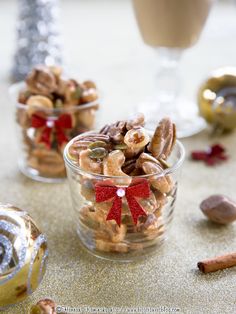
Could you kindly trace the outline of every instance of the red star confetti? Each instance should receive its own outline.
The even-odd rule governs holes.
[[[228,158],[225,148],[220,144],[216,144],[209,147],[209,148],[205,150],[193,151],[191,154],[191,158],[194,160],[198,161],[202,161],[209,166],[213,166],[217,164],[227,160]]]

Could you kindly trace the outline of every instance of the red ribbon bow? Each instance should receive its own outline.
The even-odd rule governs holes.
[[[44,142],[49,149],[51,147],[50,138],[51,135],[53,130],[55,130],[56,135],[59,145],[61,145],[65,142],[68,142],[68,139],[64,132],[64,129],[71,129],[72,127],[72,120],[70,115],[68,114],[64,114],[60,116],[56,119],[54,118],[50,118],[50,117],[47,119],[36,114],[33,114],[31,120],[31,126],[37,129],[38,128],[43,128],[43,130],[40,138],[40,142]]]
[[[148,198],[150,195],[150,188],[149,184],[147,180],[143,180],[143,181],[134,185],[127,187],[123,187],[109,186],[98,184],[95,185],[95,191],[96,201],[98,203],[107,201],[113,198],[113,203],[111,208],[107,216],[106,220],[115,220],[120,227],[121,221],[122,199],[125,195],[135,226],[138,220],[139,216],[147,216],[147,215],[141,206],[137,201],[136,198]]]

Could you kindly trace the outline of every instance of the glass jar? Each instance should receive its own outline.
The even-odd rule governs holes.
[[[114,260],[129,261],[156,251],[166,238],[168,228],[172,219],[176,199],[178,178],[179,169],[184,159],[185,154],[183,145],[177,141],[170,157],[167,161],[170,168],[165,169],[161,175],[157,174],[137,176],[133,177],[129,176],[121,176],[123,177],[99,175],[87,172],[81,169],[71,156],[69,152],[72,144],[79,139],[79,135],[68,143],[64,151],[64,156],[72,199],[74,209],[76,213],[76,218],[77,232],[84,247],[88,249],[92,254],[104,258]],[[136,219],[137,209],[140,210],[140,206],[145,214]],[[120,216],[120,226],[118,222],[117,211]],[[110,220],[113,216],[116,220]],[[167,188],[163,189],[166,184]]]
[[[27,176],[35,180],[45,182],[61,182],[66,176],[66,174],[63,157],[63,151],[67,142],[77,135],[90,130],[94,128],[95,119],[95,115],[98,108],[98,100],[78,106],[70,106],[59,108],[55,108],[51,109],[37,106],[29,106],[18,102],[18,96],[20,91],[24,89],[25,83],[21,82],[10,86],[10,95],[16,107],[16,113],[17,131],[19,151],[19,158],[18,162],[21,172]]]

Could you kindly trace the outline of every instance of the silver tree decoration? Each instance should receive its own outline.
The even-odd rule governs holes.
[[[16,50],[12,72],[12,76],[13,80],[18,81],[24,79],[27,74],[32,68],[34,66],[40,64],[53,65],[58,64],[62,64],[61,39],[58,20],[58,0],[18,0],[19,6],[19,12],[17,26],[17,31]]]

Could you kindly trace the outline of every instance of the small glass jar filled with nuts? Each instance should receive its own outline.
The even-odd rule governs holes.
[[[92,253],[97,256],[113,260],[129,261],[138,257],[142,257],[156,250],[166,237],[166,232],[172,217],[176,198],[178,171],[184,159],[184,149],[181,143],[176,140],[176,133],[175,126],[169,118],[162,119],[152,135],[144,128],[145,123],[143,114],[139,114],[128,121],[121,121],[105,126],[98,132],[92,131],[78,136],[70,141],[65,148],[64,155],[73,204],[76,214],[77,231],[82,244]]]
[[[67,79],[62,76],[62,70],[58,67],[54,67],[38,66],[31,71],[25,81],[13,85],[10,89],[10,93],[16,105],[16,118],[18,126],[17,136],[21,136],[18,141],[20,145],[19,164],[20,170],[27,176],[33,179],[45,182],[57,182],[66,177],[66,174],[63,157],[63,151],[67,143],[74,137],[79,134],[92,130],[94,127],[96,112],[98,108],[98,94],[96,86],[92,81],[85,81],[81,83],[73,79]]]

